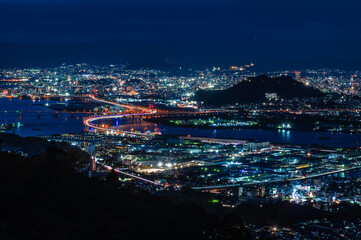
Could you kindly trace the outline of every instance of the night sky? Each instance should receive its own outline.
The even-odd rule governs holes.
[[[323,56],[357,58],[360,52],[361,26],[361,0],[304,0],[300,1],[290,0],[272,1],[266,0],[184,0],[180,1],[164,0],[29,0],[0,0],[0,42],[29,44],[78,43],[119,39],[135,42],[140,45],[144,43],[155,42],[162,48],[162,44],[167,45],[167,49],[161,49],[162,54],[177,57],[177,46],[192,48],[205,45],[212,46],[207,51],[215,52],[214,59],[224,51],[232,52],[233,48],[238,56],[244,51],[247,59],[253,58],[260,59],[270,59],[286,57],[291,54],[296,57],[316,57]],[[153,55],[153,51],[147,52],[146,47],[143,55]],[[283,47],[279,51],[275,51],[276,46]],[[197,55],[205,53],[204,48]],[[238,45],[243,50],[235,49]]]

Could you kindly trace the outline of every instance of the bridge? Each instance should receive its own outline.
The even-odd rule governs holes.
[[[137,106],[128,104],[122,104],[112,101],[104,100],[96,97],[92,95],[88,96],[93,100],[97,102],[105,103],[106,104],[113,105],[124,108],[132,110],[137,110],[143,112],[145,112],[150,114],[154,114],[156,112],[148,108],[142,107]]]
[[[137,106],[128,104],[119,103],[112,101],[101,99],[91,95],[87,97],[89,97],[94,101],[111,105],[119,107],[128,110],[126,111],[121,111],[117,113],[100,115],[84,118],[83,124],[87,127],[86,131],[96,131],[103,132],[108,134],[125,136],[134,137],[144,137],[148,138],[157,135],[162,134],[158,132],[145,132],[125,131],[112,128],[108,126],[102,125],[96,125],[92,122],[107,119],[113,119],[125,117],[151,118],[173,117],[180,116],[205,116],[211,114],[218,113],[221,111],[168,111],[151,109],[146,107]]]
[[[62,113],[66,114],[73,113],[77,113],[81,114],[88,113],[95,114],[98,112],[90,111],[70,111],[64,110],[60,111],[54,110],[46,110],[32,111],[20,110],[22,111],[16,110],[2,110],[4,111],[0,111],[0,113],[20,113],[18,114],[25,113]]]
[[[116,102],[104,100],[91,95],[90,98],[94,101],[103,103],[127,109],[130,111],[125,113],[121,112],[115,114],[105,115],[101,115],[84,118],[83,124],[88,128],[85,130],[92,131],[97,131],[104,132],[108,134],[125,136],[134,137],[151,137],[152,135],[159,134],[155,132],[153,133],[147,133],[127,131],[118,130],[104,125],[94,125],[93,122],[96,121],[106,119],[113,119],[125,117],[133,117],[137,116],[139,117],[156,114],[156,112],[147,108],[126,104],[121,104]]]

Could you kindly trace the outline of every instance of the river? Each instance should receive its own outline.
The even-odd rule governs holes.
[[[244,129],[217,129],[219,130],[189,128],[171,127],[150,123],[137,121],[133,124],[130,119],[122,119],[104,123],[116,126],[120,129],[142,131],[160,129],[163,134],[185,135],[226,138],[243,139],[253,139],[263,141],[269,141],[273,143],[308,144],[317,144],[334,147],[353,147],[357,140],[361,145],[361,135],[344,133],[340,133],[284,130],[278,131],[266,130]],[[55,111],[41,105],[55,103],[54,101],[15,99],[0,99],[0,123],[8,123],[19,122],[24,125],[10,132],[12,132],[21,136],[32,136],[83,132],[84,128],[82,120],[86,115],[82,113],[75,113],[72,119],[69,113],[63,113],[59,112],[57,118],[53,117]],[[38,111],[48,111],[40,113],[40,118],[38,118]]]
[[[75,113],[71,119],[71,113],[58,113],[56,119],[54,116],[55,111],[41,105],[55,103],[55,101],[36,100],[34,101],[26,99],[0,99],[0,124],[5,123],[20,123],[24,125],[9,131],[24,137],[29,136],[50,135],[54,134],[69,133],[82,132],[85,130],[81,119],[87,114],[79,113]],[[38,111],[47,111],[40,113],[40,118],[38,118]]]

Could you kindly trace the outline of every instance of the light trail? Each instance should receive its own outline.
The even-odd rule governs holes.
[[[114,171],[121,174],[125,175],[132,178],[138,179],[138,180],[153,184],[154,185],[163,186],[163,185],[154,181],[141,177],[137,176],[133,174],[128,173],[115,168],[114,167]],[[108,170],[112,170],[113,169],[112,167],[107,165],[101,164],[103,166]]]
[[[154,135],[161,135],[161,133],[157,132],[144,133],[138,132],[128,131],[116,130],[106,126],[98,126],[92,125],[92,122],[97,120],[117,118],[125,117],[129,117],[153,115],[156,117],[166,116],[181,115],[199,115],[217,113],[221,111],[212,111],[190,112],[181,112],[175,111],[177,112],[164,111],[166,112],[159,111],[160,115],[156,115],[158,111],[149,108],[137,106],[126,104],[122,104],[118,103],[97,98],[93,95],[89,95],[90,98],[95,101],[124,108],[134,111],[133,113],[121,113],[112,115],[95,116],[83,119],[84,125],[91,129],[91,128],[106,132],[112,134],[120,134],[133,136],[137,136],[148,137]]]
[[[127,104],[121,104],[114,102],[101,99],[94,97],[96,96],[91,95],[89,96],[92,100],[104,103],[121,107],[129,109],[138,110],[146,112],[149,114],[155,114],[156,112],[156,111],[148,109],[148,108],[141,107]]]
[[[102,126],[95,126],[91,123],[94,121],[106,119],[109,119],[125,117],[130,117],[152,115],[156,113],[156,111],[141,107],[131,105],[121,104],[114,102],[108,101],[101,99],[97,98],[94,96],[88,96],[93,100],[99,102],[117,106],[119,107],[126,108],[132,110],[137,110],[142,112],[136,113],[132,113],[108,115],[85,118],[83,122],[85,126],[86,126],[91,129],[95,129],[106,132],[107,133],[116,134],[120,134],[134,136],[139,136],[148,137],[155,134],[160,135],[158,132],[146,133],[127,131],[118,130],[112,129],[108,127]]]

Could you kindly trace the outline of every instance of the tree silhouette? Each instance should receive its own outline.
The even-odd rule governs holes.
[[[114,169],[113,167],[112,170],[111,170],[106,178],[106,183],[109,185],[114,186],[118,186],[119,184],[119,178],[117,174]]]

